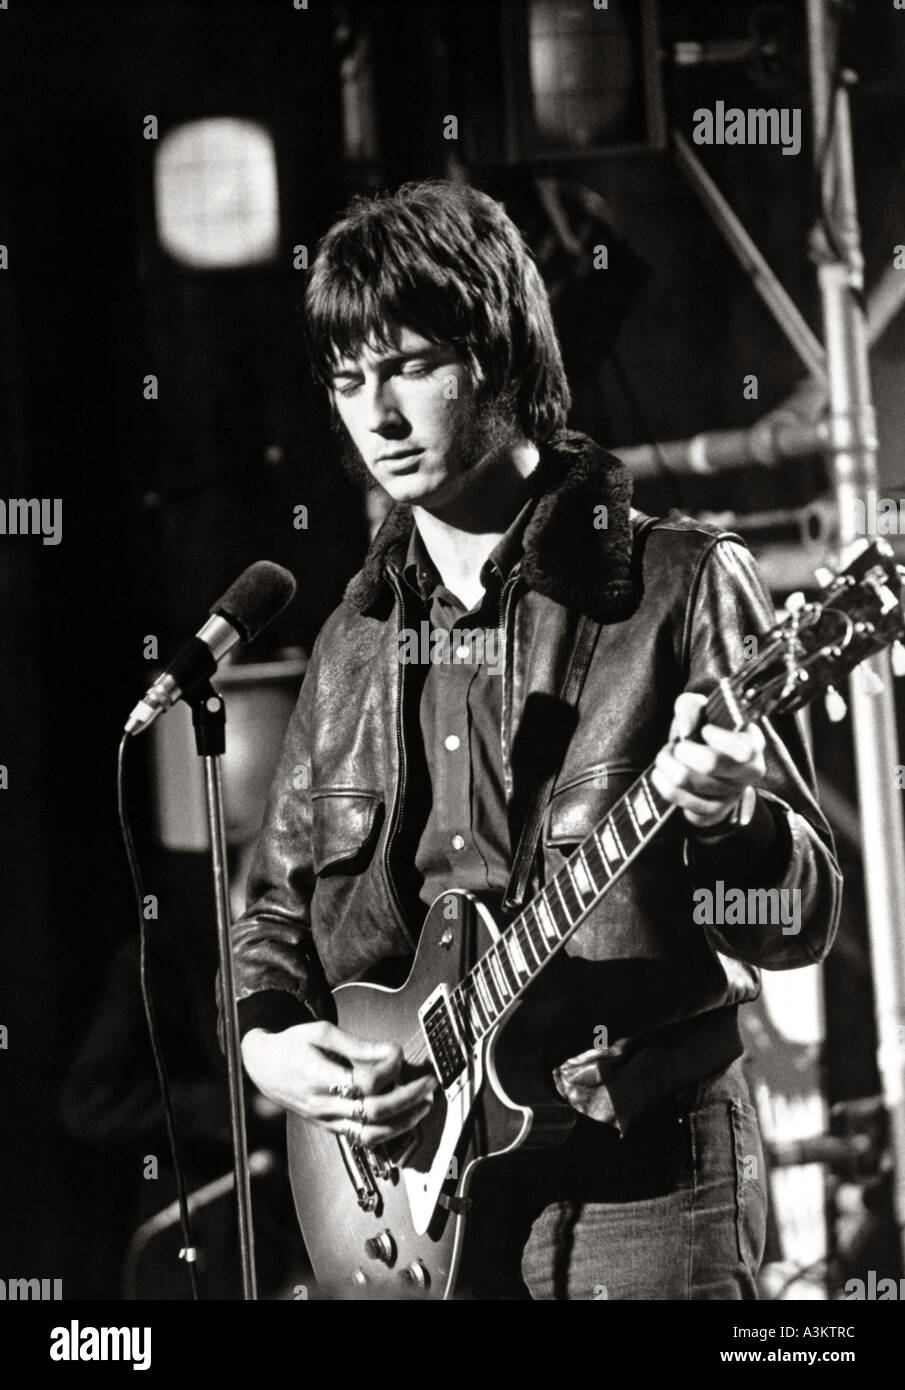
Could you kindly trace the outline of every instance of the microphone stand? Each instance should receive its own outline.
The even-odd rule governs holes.
[[[184,698],[191,708],[197,753],[203,760],[208,824],[216,909],[222,1012],[226,1050],[233,1157],[243,1295],[245,1301],[257,1300],[248,1154],[247,1150],[242,1070],[230,935],[231,917],[228,884],[220,759],[225,751],[225,707],[223,699],[207,680]]]

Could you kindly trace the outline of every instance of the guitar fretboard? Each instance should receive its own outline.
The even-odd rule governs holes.
[[[541,891],[503,931],[449,995],[463,1042],[471,1049],[516,1005],[523,993],[662,826],[675,808],[657,792],[651,779],[652,763],[580,844]],[[738,722],[721,686],[708,699],[702,721],[730,728]]]

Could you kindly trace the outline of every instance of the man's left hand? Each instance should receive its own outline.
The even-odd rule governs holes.
[[[676,699],[669,743],[657,757],[651,779],[660,795],[679,808],[692,826],[707,827],[723,822],[738,804],[746,787],[758,788],[766,780],[765,739],[759,727],[752,723],[737,731],[727,730],[709,723],[698,729],[701,712],[707,701],[703,695],[684,692]]]

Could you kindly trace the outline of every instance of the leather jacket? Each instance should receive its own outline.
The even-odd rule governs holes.
[[[667,741],[675,698],[683,689],[706,692],[750,654],[749,639],[773,624],[773,607],[747,549],[738,538],[678,514],[658,519],[641,539],[627,469],[584,435],[564,432],[542,450],[536,476],[538,499],[524,536],[524,551],[501,591],[503,649],[501,738],[505,788],[514,848],[529,795],[554,755],[558,768],[528,895],[551,876]],[[248,909],[232,930],[240,1029],[285,1027],[329,1012],[328,987],[365,977],[398,984],[405,976],[425,910],[410,879],[414,828],[407,823],[418,725],[399,652],[399,630],[417,625],[400,571],[413,520],[408,506],[396,505],[383,522],[360,569],[317,637],[280,759],[249,880]],[[821,961],[832,944],[840,910],[841,880],[830,831],[815,799],[813,773],[799,720],[764,721],[768,775],[751,826],[711,847],[691,842],[681,814],[674,815],[567,943],[573,997],[555,1051],[560,1061],[592,1046],[591,1029],[605,1025],[609,1040],[665,1036],[670,1028],[756,997],[760,968],[785,969]],[[797,929],[778,921],[733,926],[695,921],[693,890],[721,879],[728,885],[788,889],[798,905]],[[553,734],[559,690],[581,611],[602,623],[580,699],[578,719],[565,747]]]

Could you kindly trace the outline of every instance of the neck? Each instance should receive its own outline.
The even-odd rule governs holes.
[[[435,510],[413,505],[412,514],[425,546],[446,585],[464,601],[477,598],[482,591],[479,579],[480,569],[531,494],[529,479],[539,460],[538,448],[524,440],[469,479],[471,485],[451,503]]]

